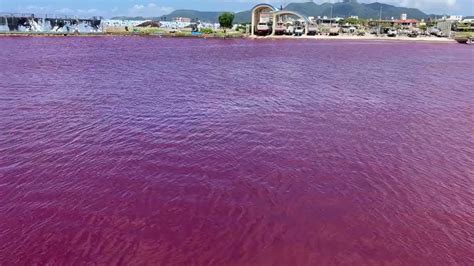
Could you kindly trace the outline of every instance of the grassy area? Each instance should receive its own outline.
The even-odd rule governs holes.
[[[106,30],[105,32],[97,33],[83,33],[79,34],[69,33],[51,32],[47,33],[41,32],[0,32],[0,36],[115,36],[152,36],[175,37],[184,37],[207,38],[242,38],[247,36],[243,33],[238,31],[228,31],[224,33],[224,31],[207,31],[204,33],[193,33],[189,30],[183,30],[175,32],[171,32],[167,29],[157,28],[134,28],[134,29],[127,31],[123,29]]]

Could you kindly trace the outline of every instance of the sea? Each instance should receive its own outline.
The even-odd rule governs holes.
[[[105,37],[1,37],[0,42],[0,265],[473,265],[474,213],[474,49],[468,45],[379,41],[201,39],[109,36]]]

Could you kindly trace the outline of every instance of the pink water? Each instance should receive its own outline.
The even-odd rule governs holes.
[[[381,265],[474,265],[474,95],[473,48],[465,45],[373,42],[212,40],[141,38],[1,38],[0,46],[0,265],[145,264],[174,265]]]

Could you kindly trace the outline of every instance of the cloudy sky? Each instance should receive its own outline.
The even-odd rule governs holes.
[[[169,13],[176,9],[193,9],[205,11],[219,11],[223,10],[234,11],[249,10],[255,3],[263,1],[253,0],[0,0],[0,12],[13,12],[36,13],[46,14],[50,13],[70,15],[97,15],[108,17],[117,15],[140,16],[158,16]],[[378,0],[380,2],[409,7],[416,7],[427,13],[465,15],[474,15],[474,0]],[[299,0],[288,0],[284,1],[278,0],[266,0],[276,5],[285,4],[292,2],[307,2],[308,0],[303,1]],[[334,0],[315,0],[315,2],[338,2]],[[375,2],[376,0],[359,0],[359,2]]]

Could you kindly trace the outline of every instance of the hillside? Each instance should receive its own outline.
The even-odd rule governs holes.
[[[202,21],[217,22],[219,15],[223,12],[209,12],[205,11],[187,10],[176,10],[171,13],[165,16],[168,18],[183,17],[190,18],[194,19],[197,18]]]
[[[180,10],[176,10],[169,14],[159,17],[130,17],[122,16],[114,17],[111,19],[132,20],[158,20],[166,18],[167,20],[171,20],[172,18],[181,17],[196,19],[196,18],[204,22],[218,22],[218,17],[225,11],[219,12],[210,12],[206,11],[188,10],[182,9]],[[241,23],[250,21],[251,13],[250,11],[244,11],[242,12],[234,13],[235,17],[235,23]]]
[[[319,5],[313,2],[299,3],[292,3],[287,5],[285,9],[297,12],[306,16],[331,16],[331,6],[332,8],[332,17],[340,17],[357,16],[368,19],[370,18],[377,19],[380,15],[380,10],[382,7],[382,18],[392,18],[390,17],[398,18],[402,13],[406,13],[409,18],[422,19],[428,17],[428,15],[418,9],[412,8],[397,7],[392,5],[384,4],[376,2],[369,4],[359,3],[355,1],[347,1],[332,4],[326,3]]]
[[[196,18],[204,22],[218,22],[218,17],[225,11],[219,12],[208,12],[192,10],[176,10],[171,13],[165,16],[165,17],[169,18],[182,17],[192,18],[194,19]],[[251,17],[251,12],[249,11],[242,11],[244,12],[239,12],[235,13],[235,20],[233,20],[237,23],[240,23],[249,22]]]
[[[367,4],[358,2],[354,0],[345,0],[345,1],[332,4],[330,3],[317,4],[313,2],[297,3],[290,3],[284,9],[294,11],[306,16],[331,16],[331,6],[333,17],[338,17],[359,16],[359,18],[370,18],[377,19],[380,15],[380,10],[382,7],[382,18],[398,18],[402,13],[406,13],[409,18],[422,19],[431,16],[415,8],[411,8],[399,7],[387,4],[378,3],[378,2]],[[209,12],[193,10],[186,10],[176,10],[167,15],[163,16],[169,19],[176,17],[196,18],[202,21],[209,22],[217,22],[219,15],[223,12]],[[235,13],[235,23],[241,23],[250,22],[251,18],[251,11],[244,11],[242,12]]]

